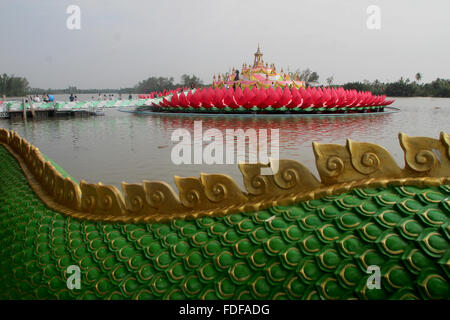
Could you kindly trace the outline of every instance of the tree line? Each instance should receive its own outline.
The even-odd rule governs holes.
[[[155,77],[153,76],[141,81],[134,86],[133,87],[116,89],[79,89],[75,86],[70,86],[64,89],[47,89],[33,88],[29,90],[29,94],[44,94],[48,93],[61,94],[78,94],[83,93],[87,94],[106,93],[104,94],[113,93],[120,93],[124,94],[135,93],[147,93],[157,91],[172,90],[181,87],[203,87],[203,82],[198,76],[185,74],[181,76],[181,81],[177,84],[173,77]]]
[[[38,88],[31,88],[27,94],[33,95],[37,94],[38,95],[51,93],[54,94],[96,94],[100,93],[105,94],[112,94],[121,93],[123,94],[134,93],[134,88],[123,88],[117,89],[111,88],[95,89],[79,89],[75,86],[69,86],[68,88],[62,89],[54,89],[50,88],[46,89]]]
[[[361,91],[369,91],[374,94],[381,95],[385,94],[385,95],[393,97],[414,97],[418,96],[441,97],[450,97],[450,79],[437,79],[429,83],[419,83],[419,82],[401,78],[401,79],[395,82],[388,83],[384,83],[377,80],[373,82],[366,81],[362,82],[352,82],[342,85],[346,89],[355,89]]]
[[[0,75],[0,97],[7,96],[13,96],[18,97],[23,96],[27,94],[29,90],[29,83],[26,78],[22,77],[18,77],[4,73]]]
[[[148,93],[175,89],[179,87],[201,87],[205,86],[202,80],[198,76],[185,74],[181,76],[181,81],[177,84],[173,77],[155,77],[153,76],[139,82],[134,86],[129,88],[111,89],[79,89],[73,85],[65,89],[48,89],[30,88],[27,79],[23,77],[17,77],[13,75],[2,74],[0,77],[0,96],[15,97],[19,97],[31,94],[45,94],[49,93],[58,94],[69,94],[86,93],[90,94],[99,93]],[[368,91],[378,95],[385,95],[395,97],[411,97],[420,96],[443,97],[450,97],[450,79],[442,79],[438,78],[430,83],[421,83],[422,76],[421,73],[417,73],[414,81],[402,78],[394,82],[380,82],[378,79],[372,82],[365,80],[361,82],[350,82],[340,85],[346,89],[354,89],[360,91]],[[317,72],[307,69],[302,71],[297,70],[300,80],[305,81],[307,86],[318,85],[319,76]],[[339,87],[333,84],[333,76],[326,79],[328,86],[335,87]]]
[[[139,93],[160,92],[166,90],[171,90],[175,89],[179,87],[194,87],[198,88],[203,86],[203,81],[198,77],[194,75],[189,75],[185,74],[181,76],[181,83],[175,83],[173,77],[150,77],[147,79],[139,82],[133,89],[135,93]]]

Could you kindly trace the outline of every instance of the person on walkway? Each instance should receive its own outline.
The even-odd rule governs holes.
[[[71,92],[71,94],[69,98],[70,102],[73,102],[75,98]]]

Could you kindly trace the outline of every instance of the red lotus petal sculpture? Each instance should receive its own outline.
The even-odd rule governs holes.
[[[346,90],[343,88],[318,88],[314,87],[302,88],[292,88],[286,87],[283,89],[280,87],[275,88],[255,87],[252,88],[246,87],[242,90],[239,86],[235,89],[231,88],[209,88],[196,89],[195,92],[188,89],[165,90],[161,93],[152,92],[150,95],[139,95],[139,99],[147,99],[162,96],[161,102],[157,103],[153,102],[152,106],[164,108],[168,107],[184,109],[214,108],[223,109],[228,107],[234,109],[240,108],[251,109],[257,108],[262,110],[268,108],[277,109],[285,107],[289,109],[298,108],[312,110],[334,109],[333,110],[345,108],[352,110],[356,108],[371,107],[380,107],[392,104],[394,100],[386,100],[386,95],[374,95],[370,92],[359,92],[355,90]]]

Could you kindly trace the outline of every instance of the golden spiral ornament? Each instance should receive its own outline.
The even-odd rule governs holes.
[[[183,203],[183,205],[188,206],[186,207],[192,208],[196,206],[199,203],[200,199],[200,195],[198,191],[196,190],[190,190],[185,192],[185,200]]]
[[[95,198],[91,195],[84,199],[83,204],[82,204],[84,208],[85,208],[89,211],[93,210],[95,208],[96,204]]]
[[[371,174],[378,170],[380,167],[381,162],[379,158],[375,153],[371,152],[367,152],[362,155],[360,162],[361,166],[357,166],[355,169],[361,173],[366,175]]]
[[[267,186],[267,184],[266,180],[263,176],[259,175],[254,175],[256,176],[252,177],[250,184],[250,188],[248,188],[248,190],[251,194],[255,195],[259,195],[264,194]]]
[[[299,178],[299,173],[293,168],[287,168],[282,170],[279,174],[274,175],[274,179],[276,183],[280,188],[285,189],[290,189],[296,186],[298,182]]]
[[[164,201],[165,197],[163,192],[159,190],[158,190],[154,192],[153,192],[149,198],[151,206],[156,208]]]
[[[206,193],[210,196],[208,197],[211,201],[215,202],[219,202],[225,199],[226,194],[226,190],[227,190],[224,184],[220,183],[217,183],[213,185],[211,189],[212,193]]]
[[[112,208],[113,202],[113,198],[109,195],[105,195],[102,200],[102,204],[103,210],[108,210]]]
[[[331,156],[327,159],[326,164],[326,172],[329,177],[336,177],[340,175],[344,170],[344,163],[342,159],[340,157],[336,156]]]
[[[416,154],[414,158],[414,162],[409,164],[413,169],[419,172],[424,172],[429,170],[433,168],[435,164],[436,160],[437,162],[436,156],[432,151],[426,150],[421,150]]]
[[[144,201],[141,196],[135,195],[131,200],[130,198],[130,203],[131,205],[130,210],[134,212],[139,211],[144,208]]]

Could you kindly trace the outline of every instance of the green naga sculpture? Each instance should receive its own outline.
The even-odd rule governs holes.
[[[241,191],[229,176],[202,174],[200,178],[175,178],[179,195],[166,183],[145,181],[141,184],[122,184],[124,195],[116,187],[99,184],[76,183],[58,166],[43,156],[37,149],[13,132],[0,129],[0,299],[449,299],[450,242],[450,160],[449,135],[442,133],[439,139],[399,136],[405,155],[405,168],[399,168],[387,151],[378,145],[348,141],[346,146],[313,144],[320,181],[297,161],[280,160],[278,172],[272,176],[259,175],[262,164],[240,166],[247,192]]]

